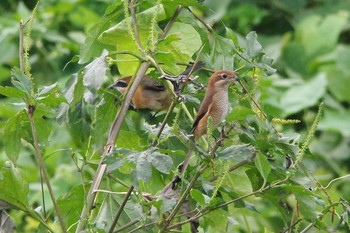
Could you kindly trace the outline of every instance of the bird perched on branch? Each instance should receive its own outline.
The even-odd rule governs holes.
[[[149,109],[155,111],[160,111],[168,108],[172,101],[172,97],[170,93],[164,85],[158,82],[154,79],[148,76],[142,78],[140,85],[137,88],[132,99],[132,106],[136,109]],[[131,79],[131,76],[118,79],[116,83],[111,86],[112,89],[115,89],[124,94]]]
[[[203,135],[207,134],[209,124],[212,129],[214,129],[225,119],[229,109],[230,104],[228,98],[228,87],[232,84],[239,80],[238,76],[234,72],[226,70],[220,70],[213,73],[209,80],[205,96],[199,109],[196,117],[193,124],[192,129],[195,142]],[[184,161],[179,167],[179,173],[182,174],[186,169],[188,165],[192,153],[191,149]]]
[[[161,83],[155,79],[145,75],[142,79],[140,84],[136,90],[132,99],[132,104],[135,109],[148,109],[154,111],[159,111],[167,109],[170,105],[172,101],[172,96],[168,89]],[[188,67],[183,73],[178,76],[168,76],[160,77],[171,81],[174,87],[174,91],[178,89],[182,79],[188,75],[190,75],[194,72],[202,68],[205,65],[201,62],[198,62]],[[124,94],[131,80],[131,75],[117,80],[114,84],[110,86],[113,89],[115,89]]]

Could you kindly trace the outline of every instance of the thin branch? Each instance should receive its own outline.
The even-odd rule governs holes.
[[[66,229],[64,221],[60,211],[58,207],[54,193],[51,185],[50,180],[44,161],[40,148],[39,143],[37,131],[34,118],[35,106],[31,105],[29,99],[27,95],[25,102],[26,102],[26,106],[27,112],[29,118],[33,140],[33,144],[35,152],[42,175],[48,189],[54,208],[56,214],[58,218],[62,232],[66,232]],[[24,67],[25,59],[24,61],[24,56],[23,39],[24,35],[23,31],[28,21],[24,24],[21,20],[20,25],[19,53],[20,59],[20,68],[21,72],[24,72],[25,68]]]
[[[214,207],[212,207],[208,209],[203,209],[197,213],[197,214],[190,218],[181,222],[168,226],[167,230],[168,229],[172,229],[183,225],[192,221],[196,220],[205,215],[220,208],[224,207],[228,205],[236,202],[246,198],[257,194],[262,193],[268,190],[278,186],[282,184],[287,180],[285,179],[283,180],[282,180],[273,184],[262,189],[257,190],[245,195],[239,197],[230,201],[220,204]]]
[[[207,30],[211,32],[212,30],[213,32],[213,28],[205,22],[204,21],[203,19],[198,16],[188,7],[187,6],[188,11],[200,22],[207,28]]]
[[[170,30],[173,24],[175,23],[176,19],[182,10],[184,8],[180,5],[179,5],[176,10],[172,17],[169,21],[164,29],[162,34],[159,38],[158,43],[157,41],[156,46],[160,41],[164,39]]]
[[[121,227],[118,228],[113,231],[113,233],[116,233],[124,230],[132,226],[133,225],[137,224],[137,223],[141,221],[139,219],[135,219],[126,224]]]
[[[137,23],[136,15],[134,5],[134,0],[128,0],[128,7],[130,11],[131,15],[132,24],[133,26],[133,30],[135,34],[135,37],[138,48],[143,57],[145,56],[145,53],[142,47],[142,45],[139,34],[138,30]]]
[[[186,189],[176,204],[176,205],[168,217],[165,221],[162,227],[159,232],[161,233],[167,231],[169,225],[179,210],[189,194],[195,183],[199,177],[208,166],[208,164],[207,164],[200,167],[199,168],[196,173],[193,177]]]
[[[121,204],[118,209],[117,213],[112,223],[108,232],[108,233],[112,233],[119,219],[126,204],[134,188],[135,187],[131,185],[128,190],[127,193],[124,198]]]

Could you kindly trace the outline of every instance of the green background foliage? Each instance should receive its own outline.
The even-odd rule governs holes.
[[[350,150],[350,65],[350,1],[339,0],[229,1],[162,0],[135,1],[137,28],[142,48],[138,47],[129,12],[123,1],[53,0],[39,2],[34,16],[35,1],[14,2],[6,0],[0,6],[0,124],[1,128],[0,153],[0,207],[6,209],[17,228],[17,232],[62,232],[55,209],[41,175],[34,145],[36,136],[57,202],[68,232],[75,231],[93,179],[107,141],[109,129],[119,109],[123,97],[107,88],[118,77],[135,74],[139,68],[140,59],[156,61],[165,73],[178,76],[186,67],[178,64],[196,60],[197,56],[210,70],[225,69],[237,71],[247,91],[238,85],[230,89],[231,110],[226,119],[226,130],[230,129],[229,123],[235,124],[212,160],[208,159],[221,134],[217,129],[207,141],[194,145],[185,136],[190,134],[192,119],[205,92],[196,86],[188,83],[182,94],[182,104],[178,103],[156,145],[151,146],[166,112],[154,114],[147,111],[128,111],[119,134],[113,154],[102,158],[107,167],[92,211],[84,221],[88,232],[105,232],[109,230],[130,185],[135,188],[122,211],[116,229],[134,223],[123,231],[156,232],[162,229],[176,202],[159,194],[172,178],[190,148],[195,148],[196,153],[182,181],[180,191],[190,188],[188,200],[178,214],[188,212],[198,217],[200,232],[348,232]],[[19,21],[27,22],[32,16],[34,20],[26,27],[24,44],[29,47],[28,60],[31,70],[25,74],[19,70]],[[180,3],[184,7],[164,39],[159,38]],[[206,85],[209,72],[199,70],[197,82]],[[187,221],[187,216],[175,217],[170,225]],[[149,74],[156,78],[163,73],[154,66]],[[183,223],[182,232],[190,232],[190,224]],[[189,182],[199,173],[199,178],[192,187]],[[32,118],[26,109],[36,106]],[[141,193],[157,197],[147,199]],[[33,123],[37,132],[33,134]]]

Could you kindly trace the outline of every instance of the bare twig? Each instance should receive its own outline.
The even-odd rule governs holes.
[[[121,216],[123,209],[125,206],[134,188],[135,187],[131,185],[128,190],[127,193],[124,198],[121,204],[118,209],[117,213],[112,223],[108,232],[108,233],[112,233],[118,221],[120,216]]]
[[[132,226],[133,225],[138,223],[139,222],[141,221],[139,219],[135,219],[126,224],[121,227],[118,228],[113,231],[113,233],[119,232],[124,230]]]

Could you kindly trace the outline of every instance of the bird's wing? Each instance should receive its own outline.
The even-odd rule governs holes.
[[[213,93],[212,95],[207,95],[205,96],[203,101],[198,111],[197,116],[192,126],[192,132],[194,132],[194,131],[198,125],[199,121],[206,115],[211,108],[212,107],[211,105],[213,97]]]

